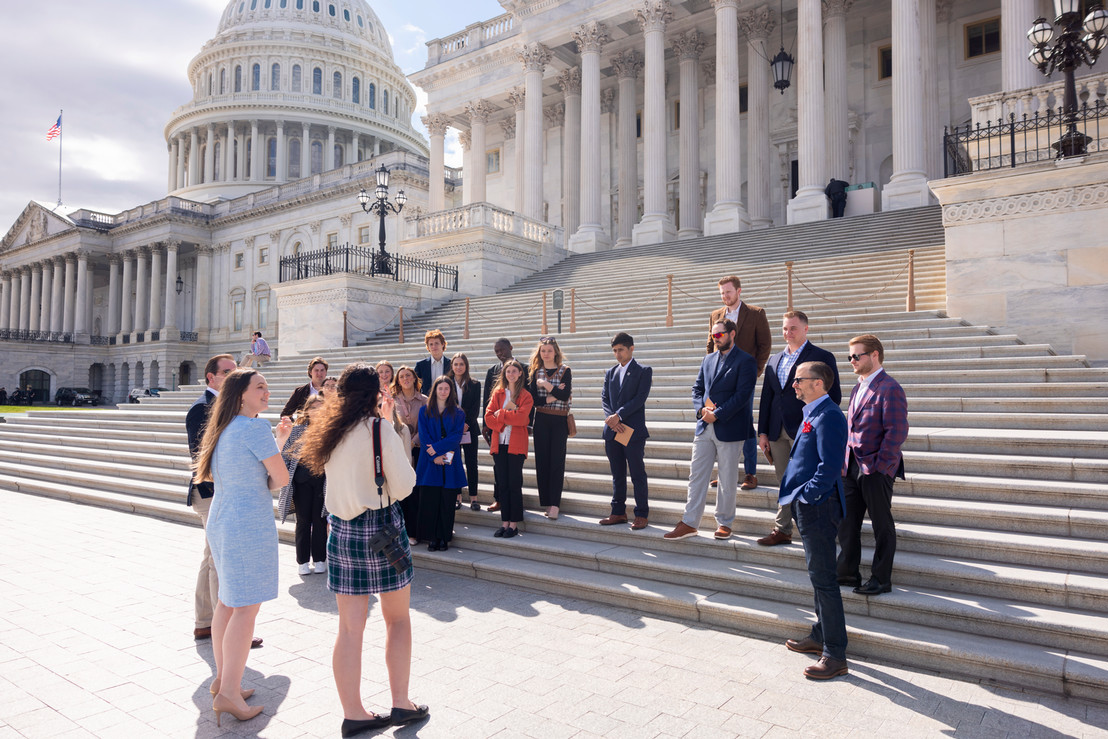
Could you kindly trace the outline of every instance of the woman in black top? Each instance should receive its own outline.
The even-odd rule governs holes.
[[[483,411],[481,407],[481,383],[470,376],[470,367],[468,357],[463,353],[457,353],[452,357],[449,370],[445,374],[455,385],[459,400],[459,407],[464,411],[466,428],[461,447],[463,454],[466,473],[470,508],[474,511],[481,511],[478,501],[478,439],[480,428],[477,420]],[[455,504],[456,509],[461,509],[462,501],[460,492]]]
[[[324,508],[325,476],[313,474],[307,467],[298,463],[300,439],[307,428],[313,413],[318,412],[324,401],[322,393],[309,397],[297,413],[296,423],[282,451],[290,476],[289,484],[282,490],[279,499],[278,511],[283,524],[291,507],[296,513],[295,536],[295,551],[299,574],[327,573],[326,552],[328,529]]]
[[[552,520],[558,518],[564,479],[566,453],[568,434],[568,418],[572,393],[572,378],[570,368],[564,364],[564,357],[555,339],[549,336],[540,338],[540,343],[531,355],[527,388],[534,400],[534,414],[533,433],[535,466],[540,506],[547,508],[545,515]]]

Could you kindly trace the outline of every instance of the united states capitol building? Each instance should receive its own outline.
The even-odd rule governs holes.
[[[1002,133],[944,143],[944,130],[1044,114],[1062,104],[1062,77],[1044,78],[1028,60],[1027,30],[1037,16],[1053,17],[1051,3],[1038,0],[614,0],[500,0],[506,12],[429,42],[426,67],[406,78],[394,61],[385,27],[363,0],[234,0],[187,70],[194,97],[167,117],[166,198],[109,214],[82,209],[63,215],[32,201],[0,241],[0,385],[31,384],[47,398],[61,385],[87,385],[118,401],[133,387],[194,383],[207,357],[222,350],[241,354],[256,329],[283,355],[331,346],[459,294],[488,294],[575,253],[682,240],[829,219],[828,179],[850,182],[846,216],[941,203],[947,228],[947,310],[1105,361],[1108,343],[1101,329],[1072,321],[1072,311],[1108,312],[1108,245],[1088,233],[1108,215],[1108,160],[1100,149],[1108,118],[1083,157],[1054,161],[1038,138],[1004,149]],[[374,191],[376,169],[389,169],[389,198],[402,189],[408,199],[402,214],[385,218],[391,274],[377,274],[378,218],[359,207],[359,190]],[[1097,112],[1108,90],[1107,75],[1095,67],[1078,70],[1078,95]],[[461,169],[445,166],[447,130],[456,129],[464,152]],[[416,85],[427,93],[427,140],[413,126]],[[781,50],[789,61],[770,66]]]

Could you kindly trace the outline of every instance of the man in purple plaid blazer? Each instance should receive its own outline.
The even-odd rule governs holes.
[[[859,381],[852,392],[847,413],[848,439],[843,469],[845,493],[845,513],[838,531],[840,550],[837,563],[837,575],[840,585],[854,585],[854,592],[869,596],[889,592],[896,545],[896,532],[891,510],[894,477],[905,478],[901,447],[908,435],[907,405],[904,390],[882,367],[884,352],[880,339],[870,333],[852,338],[849,344],[849,362]],[[869,581],[862,582],[859,568],[861,551],[860,533],[863,518],[868,511],[876,544]]]

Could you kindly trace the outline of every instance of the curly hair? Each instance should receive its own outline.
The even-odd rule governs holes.
[[[355,363],[347,366],[338,379],[337,395],[331,397],[315,415],[302,438],[301,444],[300,463],[315,475],[325,474],[325,466],[334,450],[348,431],[357,424],[378,416],[379,378],[375,369],[366,363]]]

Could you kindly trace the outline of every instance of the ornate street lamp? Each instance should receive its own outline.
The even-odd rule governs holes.
[[[376,186],[373,199],[363,187],[357,196],[364,213],[376,213],[379,217],[379,252],[374,259],[374,273],[391,273],[389,256],[385,248],[385,218],[388,213],[400,213],[405,205],[407,198],[403,190],[399,190],[395,197],[395,206],[388,201],[389,170],[383,164],[375,171],[376,181]]]
[[[1059,157],[1080,156],[1085,154],[1090,137],[1077,131],[1078,108],[1074,76],[1075,70],[1083,65],[1090,67],[1094,66],[1101,52],[1108,44],[1108,11],[1098,7],[1089,12],[1082,21],[1080,13],[1080,0],[1053,0],[1056,17],[1053,25],[1044,18],[1037,18],[1026,35],[1033,47],[1028,58],[1047,77],[1056,69],[1063,72],[1065,79],[1063,111],[1068,124],[1068,130],[1053,146]],[[1051,45],[1055,32],[1054,24],[1062,31]]]
[[[781,44],[779,52],[770,61],[774,79],[774,87],[784,95],[785,91],[790,85],[791,74],[795,63],[795,58],[786,51],[783,44],[784,34],[783,0],[781,0],[778,20],[781,37]]]

